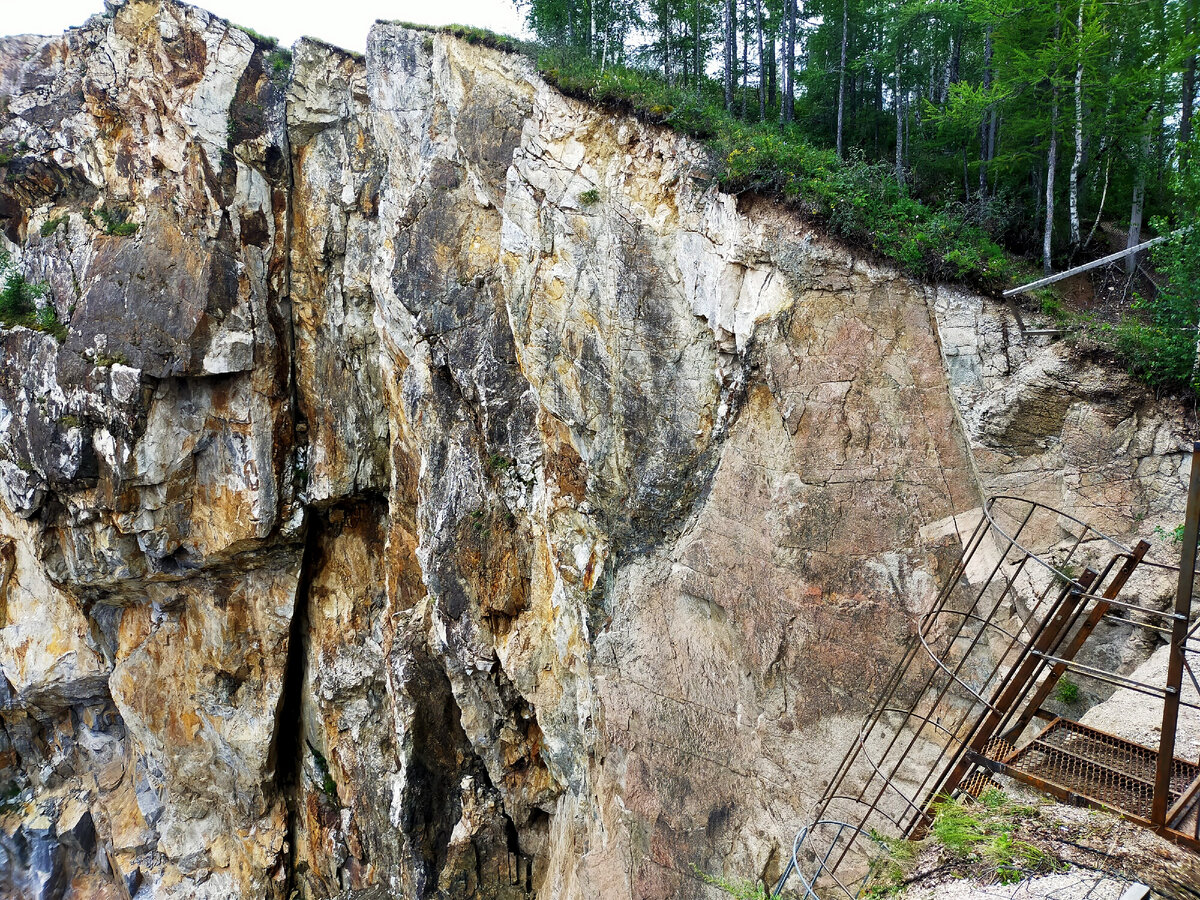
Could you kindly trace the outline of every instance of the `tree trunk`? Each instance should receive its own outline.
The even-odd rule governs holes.
[[[783,107],[782,114],[784,123],[791,123],[794,119],[794,85],[796,18],[796,0],[785,0],[787,11],[783,89]]]
[[[1052,238],[1055,206],[1054,199],[1055,171],[1057,162],[1058,144],[1059,89],[1056,72],[1050,73],[1052,90],[1050,136],[1050,142],[1047,159],[1046,192],[1045,198],[1046,206],[1046,214],[1043,238],[1043,268],[1046,275],[1052,274]],[[1061,37],[1060,17],[1061,13],[1061,3],[1056,3],[1056,11],[1054,40],[1057,45]]]
[[[671,34],[671,17],[669,5],[667,0],[661,0],[662,47],[662,54],[664,78],[668,86],[672,84],[672,76],[670,64]]]
[[[1050,143],[1047,158],[1047,168],[1045,198],[1046,209],[1043,239],[1043,272],[1048,275],[1052,273],[1052,239],[1055,205],[1054,190],[1058,148],[1058,139],[1057,126],[1059,107],[1057,96],[1057,88],[1055,88],[1051,109],[1051,122]]]
[[[764,49],[764,41],[762,11],[762,0],[755,0],[758,64],[758,84],[759,118],[760,122],[766,120],[766,97]]]
[[[773,34],[767,39],[767,49],[768,71],[767,95],[769,99],[769,103],[773,104],[777,102],[777,93],[778,89],[777,78],[777,66],[775,38]]]
[[[1081,235],[1079,205],[1079,192],[1080,174],[1083,158],[1083,80],[1084,64],[1082,52],[1083,30],[1083,3],[1079,2],[1076,24],[1077,28],[1077,54],[1074,83],[1074,104],[1075,110],[1074,133],[1074,153],[1071,169],[1069,190],[1070,240],[1072,252],[1078,249],[1081,242]]]
[[[987,191],[987,168],[994,152],[993,140],[995,110],[990,104],[985,110],[981,127],[981,141],[979,179],[979,190],[982,197]],[[992,67],[993,51],[992,32],[994,27],[990,23],[985,26],[982,85],[985,91],[991,88],[993,77]]]
[[[1035,209],[1033,219],[1036,224],[1041,216],[1044,196],[1042,188],[1042,171],[1039,165],[1035,167],[1032,173],[1033,183],[1033,189],[1035,200]]]
[[[675,45],[678,59],[679,73],[678,84],[682,87],[686,87],[691,84],[691,71],[690,66],[691,58],[686,46],[688,34],[686,21],[682,21],[677,43]]]
[[[1197,67],[1197,56],[1192,52],[1185,61],[1182,83],[1182,99],[1179,131],[1182,148],[1180,153],[1181,161],[1186,161],[1188,154],[1187,144],[1192,137]],[[1197,0],[1189,0],[1185,20],[1185,39],[1191,39],[1195,32]]]
[[[903,104],[900,89],[900,82],[902,55],[901,47],[898,42],[896,53],[896,64],[894,76],[894,98],[896,133],[895,156],[895,172],[897,180],[903,187],[905,183],[904,168],[904,119]]]
[[[1141,230],[1143,221],[1146,181],[1146,165],[1150,150],[1151,139],[1149,127],[1150,117],[1153,111],[1148,111],[1145,124],[1145,131],[1142,137],[1140,158],[1136,161],[1135,180],[1131,206],[1130,225],[1127,238],[1127,249],[1141,243]],[[1137,254],[1132,254],[1126,257],[1125,266],[1127,274],[1133,276],[1137,266]]]
[[[1111,155],[1108,155],[1106,163],[1104,181],[1103,187],[1097,214],[1084,245],[1089,246],[1101,220],[1105,204],[1110,181],[1111,167]],[[1103,155],[1103,146],[1101,152]]]
[[[611,12],[611,2],[609,5],[609,15],[608,20],[605,25],[601,62],[601,74],[605,71],[609,51],[610,37],[612,31]]]
[[[874,83],[875,115],[873,119],[873,157],[877,160],[880,156],[880,124],[883,114],[883,72],[877,69],[874,75]]]
[[[843,136],[844,122],[845,94],[848,34],[848,0],[843,0],[843,16],[840,55],[839,85],[837,117],[836,151],[839,158],[844,158],[844,140]]]
[[[736,50],[733,15],[733,7],[735,0],[725,0],[724,9],[724,28],[725,32],[724,53],[724,89],[726,110],[731,113],[733,109],[733,96],[734,76],[733,69]]]
[[[695,0],[695,14],[693,20],[693,42],[694,68],[696,75],[696,91],[698,97],[701,93],[704,76],[701,47],[701,5],[699,0]]]
[[[741,18],[742,28],[742,54],[741,77],[741,87],[739,109],[739,114],[743,121],[746,117],[746,97],[748,89],[748,47],[749,43],[748,28],[748,0],[742,0]]]

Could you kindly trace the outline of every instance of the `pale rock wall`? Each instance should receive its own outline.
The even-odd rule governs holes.
[[[19,897],[123,897],[115,872],[138,897],[242,897],[665,898],[703,895],[695,871],[769,877],[897,656],[915,613],[936,591],[959,545],[954,525],[998,488],[1075,509],[1121,537],[1180,519],[1188,415],[1060,343],[1021,338],[1006,310],[960,290],[919,286],[765,202],[723,195],[711,184],[705,151],[675,134],[561,96],[525,60],[437,35],[377,24],[365,59],[303,40],[286,74],[241,30],[174,0],[128,0],[63,37],[0,42],[1,143],[26,142],[0,190],[0,227],[28,275],[48,281],[68,339],[5,328],[0,393],[0,705],[0,886]],[[107,236],[83,215],[102,202],[140,224],[132,237]],[[1114,630],[1105,646],[1135,667],[1150,651],[1138,635]]]

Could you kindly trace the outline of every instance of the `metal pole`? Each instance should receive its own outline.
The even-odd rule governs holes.
[[[1140,252],[1163,241],[1179,232],[1174,232],[1169,235],[1165,235],[1157,237],[1131,248],[1125,249],[1054,275],[1051,275],[1022,286],[1004,291],[1002,296],[1009,297],[1059,281],[1077,274],[1103,266]],[[1190,227],[1182,231],[1191,231]]]
[[[1157,827],[1165,826],[1169,801],[1184,660],[1184,644],[1188,631],[1197,552],[1197,541],[1200,530],[1200,442],[1194,442],[1175,610],[1176,616],[1173,624],[1159,749],[1150,822]]]

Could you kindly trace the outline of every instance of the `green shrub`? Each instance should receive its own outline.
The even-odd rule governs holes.
[[[1125,363],[1130,373],[1151,386],[1170,389],[1193,387],[1193,371],[1196,360],[1196,334],[1171,325],[1144,321],[1129,315],[1116,326],[1102,327],[1100,334],[1109,337],[1112,346]]]
[[[8,253],[0,250],[0,324],[11,326],[19,325],[52,334],[61,342],[65,341],[67,334],[66,328],[59,320],[54,306],[49,303],[41,304],[37,302],[47,296],[50,287],[43,282],[30,283],[16,267]]]
[[[34,312],[36,300],[42,298],[47,292],[47,286],[42,283],[30,283],[15,266],[7,252],[0,250],[0,319],[6,324],[27,324],[24,319],[31,318]]]
[[[338,795],[337,786],[324,755],[310,743],[306,741],[314,760],[315,767],[320,779],[320,787],[329,799],[338,804]]]
[[[277,48],[269,54],[267,61],[268,67],[271,73],[275,75],[282,75],[287,73],[291,68],[293,59],[291,50],[283,48]]]
[[[1154,530],[1155,535],[1164,540],[1170,540],[1174,543],[1181,543],[1183,540],[1186,524],[1181,523],[1169,531],[1161,526],[1156,526]]]
[[[128,359],[122,352],[118,351],[110,353],[101,351],[95,354],[93,362],[96,367],[106,368],[115,365],[128,365]]]
[[[594,188],[591,188],[580,193],[579,200],[583,205],[588,206],[598,203],[600,199],[600,194],[598,190]]]
[[[1197,327],[1200,323],[1200,139],[1192,142],[1186,161],[1173,177],[1174,223],[1157,217],[1151,225],[1159,233],[1168,237],[1153,250],[1153,260],[1158,273],[1163,276],[1163,283],[1150,297],[1138,297],[1133,304],[1135,311],[1116,326],[1101,326],[1094,332],[1101,342],[1108,344],[1125,363],[1130,373],[1153,387],[1171,390],[1200,391],[1196,357]]]
[[[1064,675],[1057,683],[1055,689],[1055,696],[1057,700],[1063,703],[1070,704],[1077,702],[1080,696],[1080,690],[1078,685],[1069,678]]]
[[[66,214],[50,219],[43,224],[40,229],[40,233],[42,237],[47,237],[54,233],[61,226],[69,222],[69,218]]]
[[[37,307],[34,313],[34,327],[38,330],[54,335],[60,342],[64,342],[67,336],[66,326],[59,320],[56,309],[52,304],[48,303]]]

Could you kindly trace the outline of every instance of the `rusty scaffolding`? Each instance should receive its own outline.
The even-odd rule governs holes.
[[[1180,709],[1200,712],[1199,704],[1183,698],[1184,675],[1200,694],[1196,671],[1200,664],[1200,622],[1190,623],[1200,516],[1200,442],[1194,446],[1180,564],[1170,566],[1148,559],[1145,540],[1130,549],[1067,513],[1011,495],[989,498],[965,542],[962,554],[931,608],[920,617],[907,649],[815,807],[811,822],[796,834],[787,868],[775,886],[775,897],[795,878],[806,897],[857,897],[869,881],[871,856],[889,839],[920,839],[932,821],[934,803],[946,797],[979,796],[1003,775],[1071,803],[1107,809],[1190,848],[1200,851],[1200,761],[1175,757]],[[1046,710],[1067,673],[1087,682],[1140,693],[1162,705],[1159,745],[1143,746]],[[1165,683],[1152,684],[1078,656],[1095,630],[1104,621],[1136,626],[1165,638],[1170,649]],[[1173,608],[1168,610],[1121,596],[1133,576],[1171,576],[1177,583]]]

